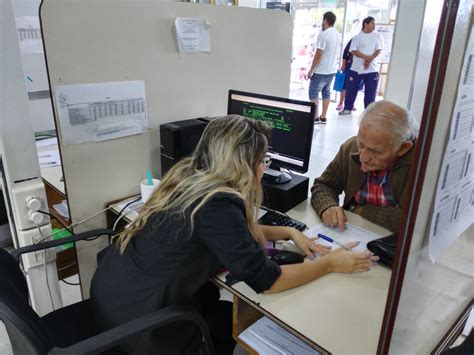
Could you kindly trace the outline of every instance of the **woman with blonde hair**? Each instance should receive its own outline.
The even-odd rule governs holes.
[[[174,304],[192,304],[203,316],[209,326],[217,354],[231,354],[234,344],[231,335],[231,307],[217,301],[220,295],[206,282],[224,266],[238,280],[243,281],[258,293],[278,292],[301,285],[330,272],[355,272],[368,270],[374,259],[369,253],[351,253],[341,249],[332,252],[318,245],[293,228],[262,226],[257,224],[257,212],[262,200],[261,179],[265,169],[265,158],[270,130],[265,123],[234,115],[217,118],[208,124],[193,154],[179,162],[168,172],[157,189],[141,210],[137,219],[119,235],[117,243],[109,247],[99,265],[92,282],[91,299],[100,327],[107,329],[154,310]],[[195,335],[195,330],[181,325],[177,327],[170,326],[149,340],[167,354],[194,353],[201,339]],[[312,259],[315,252],[325,256],[300,264],[279,266],[264,255],[263,243],[267,240],[276,240],[289,238]],[[135,344],[132,340],[128,347],[131,352]],[[211,298],[212,291],[218,294]]]

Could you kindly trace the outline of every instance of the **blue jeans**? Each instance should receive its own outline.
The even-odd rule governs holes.
[[[371,103],[375,101],[377,86],[378,88],[379,77],[378,73],[374,72],[365,74],[359,74],[351,69],[346,78],[346,95],[344,104],[344,110],[352,110],[356,99],[360,83],[363,82],[365,87],[364,94],[364,106],[365,108]]]
[[[322,92],[322,99],[329,99],[331,90],[330,91],[332,81],[335,75],[335,73],[331,74],[314,74],[312,75],[309,87],[309,98],[311,102],[319,98],[319,93]]]

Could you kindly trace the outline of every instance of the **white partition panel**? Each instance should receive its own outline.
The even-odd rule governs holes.
[[[78,221],[103,208],[107,202],[139,191],[139,180],[144,178],[146,169],[151,168],[155,176],[159,174],[159,125],[166,122],[205,116],[218,116],[226,113],[228,89],[236,89],[287,97],[289,88],[292,26],[291,18],[287,12],[189,3],[157,2],[153,0],[44,0],[41,9],[41,18],[51,90],[54,98],[56,85],[65,84],[94,83],[133,80],[144,80],[148,107],[149,133],[104,142],[69,145],[62,145],[60,124],[56,116],[67,193],[73,221]],[[211,52],[178,54],[173,23],[177,17],[204,17],[210,23],[211,37]],[[92,246],[93,252],[87,250],[93,244],[81,244],[79,250],[83,294],[87,295],[90,276],[95,269],[95,252],[98,246]],[[105,217],[101,216],[85,224],[84,229],[105,225]]]

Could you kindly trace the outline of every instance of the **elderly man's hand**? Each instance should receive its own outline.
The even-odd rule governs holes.
[[[334,227],[338,227],[342,232],[345,228],[346,216],[345,217],[344,210],[339,206],[333,206],[328,208],[323,212],[321,218],[322,216],[323,223],[329,226]]]

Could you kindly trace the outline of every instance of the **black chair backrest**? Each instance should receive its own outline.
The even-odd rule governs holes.
[[[23,274],[18,264],[12,256],[5,249],[0,249],[0,318],[4,323],[12,345],[13,352],[16,354],[45,354],[53,346],[47,334],[43,329],[42,323],[39,317],[29,304],[27,284]]]

